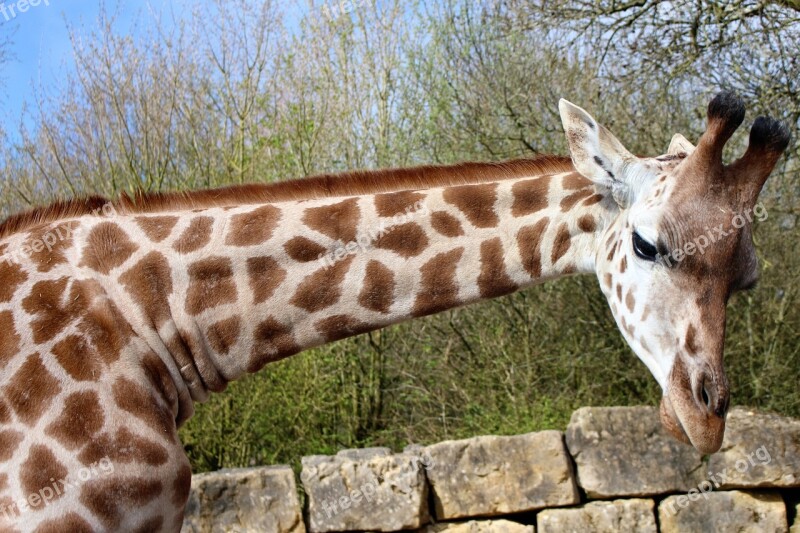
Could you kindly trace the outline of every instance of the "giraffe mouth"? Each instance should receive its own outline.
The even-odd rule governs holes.
[[[721,447],[725,429],[725,422],[724,418],[706,416],[683,409],[682,411],[677,410],[670,399],[668,393],[662,397],[660,408],[660,415],[661,423],[676,440],[692,446],[701,454],[708,455],[717,452]],[[690,425],[688,431],[686,424]],[[678,405],[679,410],[683,405]],[[683,417],[678,413],[682,412]]]
[[[668,432],[677,440],[686,444],[692,445],[692,442],[680,421],[669,398],[668,394],[663,394],[659,410],[661,423]]]

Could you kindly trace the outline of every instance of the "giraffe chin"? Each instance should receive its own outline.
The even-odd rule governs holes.
[[[686,430],[667,393],[662,398],[660,405],[660,420],[665,429],[675,438],[681,442],[692,445],[696,450],[705,455],[715,453],[720,449],[724,435],[725,425],[724,419],[706,418],[699,420],[691,420],[697,429],[692,436]],[[690,417],[694,418],[693,413],[689,413]]]

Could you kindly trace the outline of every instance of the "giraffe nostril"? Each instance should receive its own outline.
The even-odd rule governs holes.
[[[727,412],[729,401],[729,396],[725,384],[721,389],[713,379],[704,373],[696,383],[694,391],[694,396],[697,406],[709,415],[724,418]]]
[[[709,414],[716,414],[721,402],[718,401],[716,390],[713,380],[704,373],[703,375],[699,376],[694,389],[694,397],[698,407],[702,409]]]

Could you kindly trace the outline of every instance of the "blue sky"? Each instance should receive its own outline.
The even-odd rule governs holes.
[[[0,0],[0,42],[10,35],[13,59],[2,67],[0,74],[0,123],[13,140],[18,140],[19,125],[24,101],[33,106],[36,88],[60,90],[65,75],[74,71],[70,31],[79,36],[87,36],[98,29],[98,17],[104,4],[107,14],[113,15],[115,33],[131,34],[137,39],[156,19],[167,29],[190,15],[190,8],[208,4],[210,13],[214,8],[209,0],[89,0],[22,0],[26,4],[37,3],[35,7],[29,4],[23,13],[19,9],[20,0]],[[278,4],[286,17],[283,21],[291,27],[297,26],[300,14],[308,9],[307,0],[280,0]],[[315,4],[322,5],[326,4],[335,5],[345,3],[356,5],[364,0],[316,0]]]
[[[39,4],[34,7],[29,5],[23,13],[18,10],[19,0],[0,0],[0,42],[10,35],[12,43],[10,50],[14,56],[10,63],[3,65],[0,75],[0,120],[15,139],[24,100],[32,103],[34,86],[58,87],[65,74],[74,70],[74,64],[69,34],[71,30],[79,36],[86,36],[98,28],[97,20],[101,10],[102,0],[23,0]],[[116,33],[130,33],[136,38],[139,34],[139,29],[148,27],[150,22],[158,20],[167,28],[190,15],[188,8],[212,2],[205,0],[109,0],[104,3],[106,12],[114,16]],[[296,10],[301,2],[286,2],[293,4],[289,11]]]
[[[74,65],[69,34],[70,28],[78,35],[87,35],[97,27],[97,18],[100,12],[100,2],[96,0],[39,0],[37,7],[29,6],[23,13],[18,10],[19,0],[0,0],[0,36],[11,36],[12,44],[10,50],[14,56],[9,64],[3,65],[0,100],[0,119],[15,139],[24,100],[32,103],[35,86],[58,87],[66,72],[72,71]],[[170,3],[166,0],[150,0],[148,1],[108,2],[106,8],[108,12],[116,14],[117,28],[124,32],[130,31],[135,21],[143,22],[165,12]],[[180,16],[179,2],[174,4],[170,16]]]

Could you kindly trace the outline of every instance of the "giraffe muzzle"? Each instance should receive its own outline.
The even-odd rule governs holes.
[[[683,364],[678,364],[671,373],[669,385],[662,399],[660,407],[660,416],[663,426],[679,441],[690,444],[703,454],[715,453],[721,447],[725,429],[725,419],[730,401],[729,391],[727,381],[723,372],[713,372],[701,366],[690,373]]]

